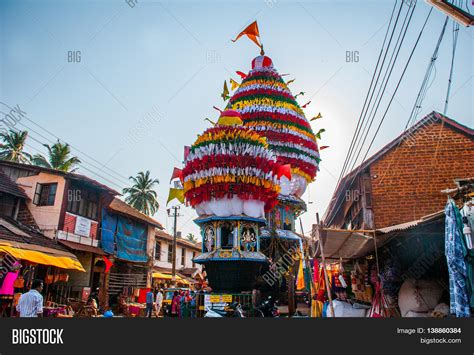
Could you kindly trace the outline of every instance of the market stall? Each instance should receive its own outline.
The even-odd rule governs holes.
[[[67,270],[75,270],[85,272],[84,268],[75,256],[64,249],[55,245],[48,240],[42,245],[29,243],[28,242],[35,239],[36,235],[32,237],[28,234],[9,221],[2,219],[0,225],[5,228],[4,236],[13,240],[0,239],[0,258],[3,271],[0,288],[0,310],[1,316],[11,316],[16,314],[15,307],[21,294],[29,290],[31,283],[34,279],[39,279],[43,280],[44,286],[44,298],[46,303],[53,296],[49,285],[61,283],[66,284],[69,278]],[[15,241],[14,238],[23,240],[26,242]],[[43,245],[50,243],[52,247]],[[64,299],[62,303],[66,303]]]
[[[172,279],[172,275],[171,273],[161,272],[153,272],[152,274],[153,282],[153,284],[152,282],[154,288],[165,288],[170,286],[171,284]],[[179,287],[191,287],[192,283],[186,278],[177,274],[175,276],[175,284]]]

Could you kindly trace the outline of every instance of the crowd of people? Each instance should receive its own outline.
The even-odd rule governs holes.
[[[196,296],[194,291],[175,291],[172,299],[171,306],[171,316],[174,317],[184,318],[187,317],[192,317],[192,318],[196,317]]]
[[[188,290],[175,290],[172,297],[171,302],[169,307],[164,307],[164,289],[150,289],[146,295],[146,317],[152,317],[153,313],[158,317],[163,316],[168,316],[180,318],[196,317],[196,292]],[[43,310],[43,297],[41,293],[44,283],[40,280],[34,280],[31,290],[21,295],[18,304],[16,308],[19,313],[20,317],[35,317],[42,316]],[[91,295],[86,305],[92,307],[98,311],[98,307],[96,299]]]
[[[194,291],[186,290],[175,290],[171,300],[171,304],[169,308],[163,307],[163,302],[164,298],[163,289],[158,290],[150,290],[146,295],[146,317],[152,317],[154,311],[157,318],[161,315],[181,318],[190,317],[196,317],[196,295]]]

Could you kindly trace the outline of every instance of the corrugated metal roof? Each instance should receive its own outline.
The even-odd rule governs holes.
[[[374,237],[368,233],[364,233],[354,230],[343,230],[323,228],[321,237],[320,237],[319,241],[323,241],[324,254],[326,258],[345,259],[356,259],[369,254],[375,249]],[[321,257],[321,247],[319,246],[316,255]]]
[[[424,216],[417,220],[407,222],[379,229],[376,231],[385,234],[396,231],[400,231],[407,230],[430,221],[435,220],[444,216],[444,210],[442,210],[426,216]]]

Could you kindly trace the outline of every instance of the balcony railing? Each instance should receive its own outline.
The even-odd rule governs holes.
[[[66,231],[57,230],[57,238],[61,240],[65,240],[81,244],[88,245],[96,247],[98,247],[98,240],[88,237],[82,236]]]

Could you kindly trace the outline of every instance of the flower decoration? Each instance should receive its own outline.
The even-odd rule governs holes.
[[[268,56],[259,56],[252,61],[252,69],[242,82],[237,90],[230,99],[227,108],[238,111],[241,115],[245,126],[267,138],[269,148],[274,151],[280,164],[291,164],[292,172],[303,177],[309,183],[315,178],[320,160],[319,152],[316,137],[302,110],[280,75],[273,67],[273,61]]]
[[[183,174],[185,198],[188,204],[194,207],[204,206],[208,202],[219,200],[239,199],[237,201],[255,201],[263,203],[266,209],[270,209],[276,204],[279,188],[277,175],[279,167],[275,154],[269,149],[265,138],[256,131],[242,125],[241,115],[237,111],[227,110],[222,112],[217,124],[200,135],[192,146],[186,159]],[[245,213],[244,209],[235,213]]]

